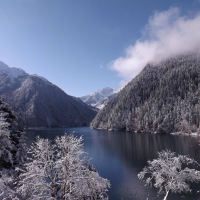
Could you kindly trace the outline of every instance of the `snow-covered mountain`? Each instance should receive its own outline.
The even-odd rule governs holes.
[[[11,78],[15,79],[20,77],[21,76],[29,76],[29,74],[25,72],[25,71],[20,68],[10,67],[1,61],[0,62],[0,74],[6,74],[10,76],[10,78]],[[38,74],[34,74],[30,76],[35,76],[47,82],[49,82],[46,78],[36,75]]]
[[[120,90],[121,89],[114,89],[107,87],[105,88],[104,88],[93,93],[92,94],[80,97],[81,100],[85,103],[91,106],[101,109],[112,99],[115,98]]]
[[[17,114],[18,122],[21,127],[27,126],[28,127],[43,127],[74,126],[85,126],[89,124],[96,114],[96,112],[93,107],[89,106],[83,102],[79,99],[68,95],[63,91],[55,85],[51,83],[46,79],[35,74],[34,75],[30,75],[21,69],[15,68],[11,68],[2,62],[0,62],[0,97],[4,99],[12,108]]]
[[[6,64],[0,61],[0,73],[3,74],[7,74],[11,77],[14,78],[18,78],[19,76],[28,75],[24,70],[16,68],[13,67],[13,68],[8,67]]]
[[[185,133],[198,132],[200,129],[200,55],[194,53],[194,54],[185,55],[174,57],[162,62],[147,64],[140,74],[136,77],[122,89],[116,98],[108,102],[104,108],[100,110],[94,119],[91,123],[92,128],[115,130],[135,131],[148,133],[149,132],[165,133],[180,132]]]

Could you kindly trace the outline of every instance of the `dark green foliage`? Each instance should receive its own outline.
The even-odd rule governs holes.
[[[175,131],[193,132],[198,130],[200,122],[200,105],[199,103],[200,89],[199,85],[200,81],[200,56],[193,54],[171,59],[161,63],[148,64],[140,74],[136,77],[120,92],[116,98],[111,101],[102,109],[91,123],[91,127],[98,128],[118,130],[137,131],[168,133]]]

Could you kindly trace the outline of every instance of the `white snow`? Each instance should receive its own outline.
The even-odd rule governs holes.
[[[182,132],[173,132],[169,134],[173,135],[177,135],[190,136],[196,136],[194,137],[199,136],[200,136],[197,132],[188,133]]]
[[[112,99],[112,95],[113,97],[114,98],[121,89],[122,88],[118,89],[114,89],[107,87],[105,88],[104,88],[93,93],[92,94],[80,97],[81,100],[87,104],[98,108],[101,109],[105,106],[105,103],[106,105],[108,101]]]
[[[91,99],[96,102],[97,102],[108,96],[113,93],[114,90],[108,87],[104,88],[102,90],[98,90],[97,92],[92,93],[92,94],[81,97],[81,99],[85,100],[86,101],[90,99]]]
[[[28,75],[25,71],[19,68],[14,68],[16,67],[11,68],[4,63],[0,61],[0,71],[1,73],[5,73],[9,75],[14,78],[18,78],[19,76]]]
[[[45,82],[49,82],[47,79],[41,76],[39,76],[36,74],[31,75],[37,77],[41,79]]]
[[[17,78],[21,76],[26,75],[30,76],[30,75],[23,70],[19,68],[12,67],[12,68],[8,66],[4,63],[0,61],[0,73],[4,73],[7,74],[13,78]],[[45,82],[49,82],[46,78],[36,75],[38,74],[35,74],[31,75],[31,76],[35,76],[41,79]]]

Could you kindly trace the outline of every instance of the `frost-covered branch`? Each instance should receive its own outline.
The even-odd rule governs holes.
[[[138,175],[139,179],[144,181],[146,186],[152,186],[152,184],[157,188],[159,189],[158,193],[163,193],[164,191],[167,195],[163,199],[167,199],[169,192],[174,193],[188,192],[190,191],[190,187],[189,182],[199,182],[200,180],[200,171],[193,169],[189,168],[188,165],[191,166],[196,164],[197,162],[195,160],[184,155],[180,155],[176,156],[175,153],[167,150],[166,151],[162,151],[158,153],[158,158],[153,160],[154,161],[148,161],[148,166],[143,169]]]
[[[87,158],[83,156],[85,153],[83,149],[82,137],[78,138],[72,134],[68,135],[66,134],[56,138],[54,142],[51,142],[50,140],[37,137],[35,143],[31,147],[29,152],[31,153],[31,160],[26,165],[26,172],[21,175],[20,187],[18,191],[19,191],[22,196],[31,199],[36,199],[45,195],[47,200],[48,199],[52,198],[57,199],[108,199],[106,192],[110,185],[109,181],[99,176],[98,172],[93,168],[88,166],[89,161],[86,162]]]

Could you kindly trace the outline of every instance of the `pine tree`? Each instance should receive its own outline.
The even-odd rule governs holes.
[[[1,106],[0,115],[0,169],[7,168],[11,167],[13,164],[13,158],[12,151],[14,150],[14,146],[11,140],[10,136],[11,130],[9,129],[10,125],[9,121],[8,123],[6,117],[8,114],[7,112],[3,111],[5,107],[2,106],[2,102],[0,102]]]
[[[7,104],[1,100],[0,101],[0,199],[7,199],[5,200],[17,199],[16,187],[17,185],[19,174],[20,174],[26,160],[26,150],[27,152],[26,143],[25,132],[22,132],[17,129],[17,125],[15,122],[15,116]],[[21,170],[18,169],[21,168]]]

